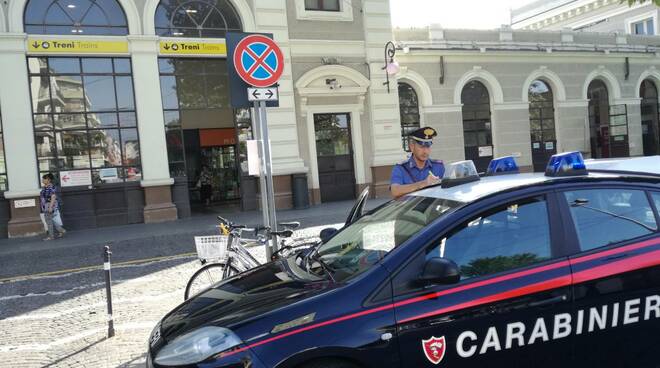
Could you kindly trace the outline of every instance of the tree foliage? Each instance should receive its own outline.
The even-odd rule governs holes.
[[[621,3],[627,2],[629,6],[632,6],[639,3],[639,4],[643,4],[648,2],[650,1],[657,6],[659,6],[660,8],[660,0],[622,0]]]

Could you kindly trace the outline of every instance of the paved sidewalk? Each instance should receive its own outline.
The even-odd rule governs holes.
[[[260,211],[238,212],[229,213],[218,210],[218,212],[160,224],[138,224],[74,231],[68,232],[65,238],[44,243],[40,238],[16,239],[0,239],[0,280],[18,276],[99,265],[101,254],[104,244],[112,243],[114,262],[119,262],[189,253],[195,251],[193,237],[197,235],[209,235],[218,233],[216,215],[221,215],[235,222],[251,226],[262,224],[262,215]],[[314,206],[303,210],[282,210],[277,213],[278,221],[300,221],[302,226],[306,227],[343,222],[355,201],[341,201]],[[387,201],[383,199],[370,199],[367,203],[368,210]]]

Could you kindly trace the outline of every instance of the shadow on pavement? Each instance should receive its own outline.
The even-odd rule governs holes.
[[[53,367],[58,366],[58,364],[81,353],[82,353],[108,339],[105,337],[102,338],[76,351],[58,359],[54,361],[49,364],[43,366],[42,368]]]

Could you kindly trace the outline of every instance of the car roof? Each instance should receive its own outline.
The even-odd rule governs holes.
[[[479,180],[447,188],[435,186],[412,193],[411,196],[420,196],[444,199],[467,203],[500,192],[522,187],[575,180],[576,176],[552,177],[547,176],[543,173],[522,173],[514,174],[481,177]],[[660,178],[660,156],[634,158],[599,160],[584,160],[589,174],[577,176],[581,178],[604,179],[614,179],[626,177],[651,177]]]

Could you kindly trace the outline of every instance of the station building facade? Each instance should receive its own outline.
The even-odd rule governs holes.
[[[358,190],[372,183],[373,173],[405,156],[400,146],[397,93],[388,93],[382,68],[382,46],[392,38],[388,0],[50,0],[13,0],[0,4],[0,112],[2,119],[0,234],[11,237],[33,235],[43,231],[39,216],[40,175],[54,173],[62,189],[62,214],[68,229],[171,220],[188,216],[200,205],[200,173],[205,166],[210,172],[213,202],[246,210],[258,207],[258,180],[248,175],[245,141],[253,138],[250,109],[233,109],[229,104],[225,36],[228,31],[271,33],[285,53],[285,72],[279,84],[279,107],[268,109],[277,207],[292,207],[292,181],[301,176],[307,181],[306,194],[312,203],[353,198]]]
[[[62,213],[67,226],[74,229],[171,220],[188,217],[201,206],[200,171],[209,169],[213,202],[243,210],[258,208],[258,180],[247,173],[246,141],[255,138],[250,110],[229,107],[225,36],[230,31],[271,33],[285,52],[285,73],[279,84],[279,107],[267,109],[272,155],[277,208],[291,208],[301,178],[307,181],[306,196],[311,203],[350,199],[368,185],[376,196],[387,196],[392,165],[406,158],[405,134],[419,126],[429,125],[439,130],[433,155],[448,162],[472,158],[482,169],[491,157],[514,154],[525,171],[540,170],[554,151],[579,150],[589,157],[635,156],[660,153],[658,129],[658,37],[570,31],[538,31],[503,29],[490,31],[445,30],[437,26],[420,29],[391,29],[389,0],[12,0],[0,5],[0,107],[2,148],[0,152],[0,236],[27,236],[44,231],[39,216],[39,178],[44,172],[54,173],[62,189]],[[395,41],[399,72],[388,77],[383,69],[390,60],[383,51],[387,42]]]

